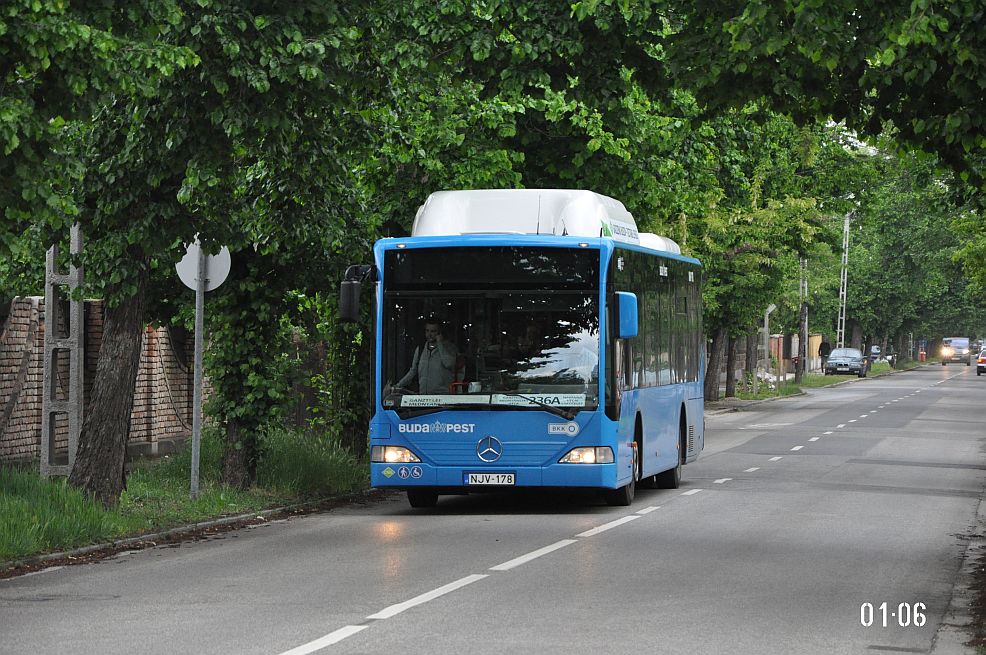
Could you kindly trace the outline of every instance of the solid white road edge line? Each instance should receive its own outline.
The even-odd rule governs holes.
[[[601,525],[576,535],[576,537],[590,537],[637,519],[641,517],[638,515],[630,515]]]
[[[571,539],[565,539],[550,545],[531,552],[490,568],[491,571],[506,571],[531,561],[537,558],[569,545],[577,543],[577,540]]]
[[[393,605],[367,617],[367,619],[387,619],[415,606],[425,603],[456,590],[460,588],[488,577],[488,574],[473,574],[456,581],[420,595],[407,601]]]
[[[311,642],[297,647],[280,654],[283,655],[307,655],[334,644],[367,628],[369,626],[358,626],[348,625]]]

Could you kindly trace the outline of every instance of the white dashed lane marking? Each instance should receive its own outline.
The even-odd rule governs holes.
[[[799,445],[791,448],[791,451],[799,451],[804,447]]]
[[[493,571],[506,571],[531,561],[537,558],[572,544],[577,543],[577,540],[571,539],[566,539],[542,548],[531,552],[490,568]]]
[[[619,526],[639,518],[639,515],[629,515],[596,527],[578,534],[575,536],[580,537],[589,537]]]
[[[468,585],[488,577],[486,574],[473,574],[413,598],[407,601],[393,605],[367,617],[369,619],[385,619],[390,618],[413,607],[430,601]]]
[[[759,468],[759,467],[752,467],[747,469],[743,472],[750,473],[754,472],[760,469]]]
[[[364,625],[358,626],[348,625],[311,642],[297,647],[283,653],[280,655],[307,655],[334,644],[369,627]]]

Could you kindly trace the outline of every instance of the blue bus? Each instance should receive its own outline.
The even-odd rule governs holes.
[[[509,487],[578,487],[599,489],[611,505],[631,505],[637,484],[677,489],[684,464],[693,461],[704,447],[703,381],[704,367],[700,261],[684,256],[672,240],[641,232],[621,202],[587,190],[476,190],[434,192],[419,210],[410,237],[381,239],[374,247],[375,265],[350,267],[342,287],[340,309],[344,321],[357,318],[359,282],[375,281],[375,406],[369,432],[372,486],[404,489],[412,507],[434,507],[440,495]]]

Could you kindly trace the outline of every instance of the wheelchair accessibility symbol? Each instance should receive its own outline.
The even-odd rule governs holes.
[[[412,478],[417,479],[421,478],[423,472],[420,466],[415,466],[410,469],[410,474]]]

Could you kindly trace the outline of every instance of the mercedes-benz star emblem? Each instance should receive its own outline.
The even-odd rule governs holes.
[[[485,436],[477,443],[477,455],[483,461],[488,463],[497,461],[501,457],[503,449],[502,443],[495,436]]]

